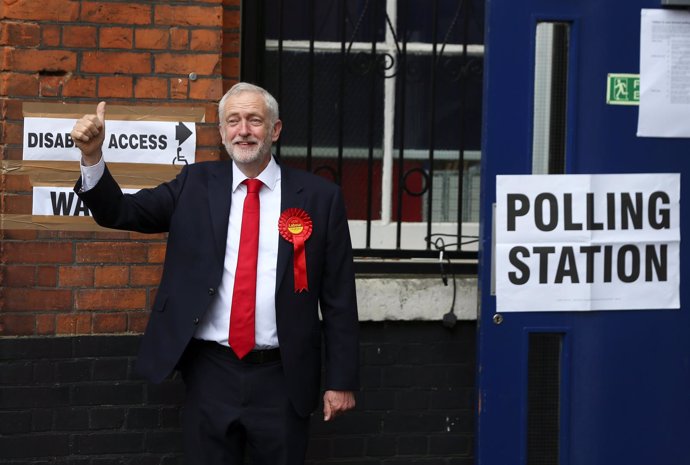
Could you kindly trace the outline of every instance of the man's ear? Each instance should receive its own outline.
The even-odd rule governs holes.
[[[280,133],[282,129],[282,122],[281,120],[277,120],[274,124],[273,129],[272,142],[276,142],[279,139]]]

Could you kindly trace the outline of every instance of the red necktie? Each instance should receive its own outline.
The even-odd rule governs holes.
[[[235,276],[231,312],[229,336],[229,344],[240,359],[253,349],[255,345],[255,314],[257,263],[258,254],[260,210],[259,191],[263,184],[259,179],[248,179],[244,181],[247,187],[247,194],[244,202],[237,265]]]

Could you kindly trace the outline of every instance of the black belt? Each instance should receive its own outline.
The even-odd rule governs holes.
[[[229,347],[216,342],[196,339],[193,339],[194,343],[206,348],[209,348],[218,351],[235,359],[251,364],[260,364],[278,361],[281,360],[281,357],[279,348],[260,350],[252,350],[241,359],[239,359],[233,350]]]
[[[281,360],[280,350],[277,348],[272,349],[260,350],[255,350],[250,352],[241,359],[244,362],[254,364],[259,364],[273,362]]]

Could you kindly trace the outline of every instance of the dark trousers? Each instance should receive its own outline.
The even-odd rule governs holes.
[[[299,416],[294,410],[286,394],[282,364],[280,360],[252,363],[239,360],[230,349],[215,343],[193,341],[185,354],[185,359],[180,367],[186,387],[186,396],[183,414],[183,428],[185,456],[187,465],[240,465],[244,463],[245,447],[252,465],[303,465],[306,451],[309,419]]]

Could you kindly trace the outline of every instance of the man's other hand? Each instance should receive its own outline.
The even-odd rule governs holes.
[[[324,421],[329,421],[339,415],[355,407],[355,397],[353,391],[339,391],[329,390],[324,393]]]

